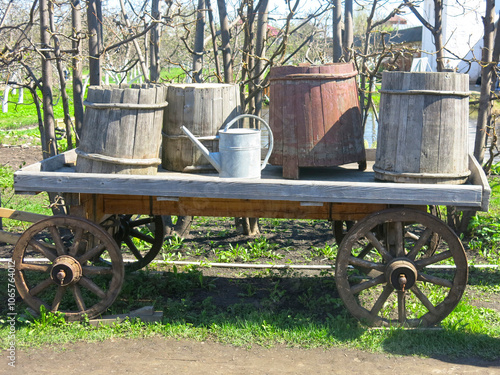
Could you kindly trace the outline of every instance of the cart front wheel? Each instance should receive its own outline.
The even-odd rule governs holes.
[[[19,239],[14,249],[13,258],[15,265],[15,281],[18,292],[25,302],[37,312],[43,305],[47,311],[59,311],[64,313],[67,320],[72,321],[82,319],[84,315],[92,318],[102,313],[114,302],[122,287],[124,276],[123,260],[117,244],[107,232],[97,225],[85,219],[67,216],[55,216],[39,221],[27,229]]]
[[[371,325],[384,326],[402,325],[411,327],[430,326],[440,322],[455,308],[462,296],[467,283],[468,273],[466,256],[461,242],[452,230],[443,222],[436,217],[424,212],[412,209],[396,208],[378,212],[356,223],[342,241],[336,263],[336,282],[339,293],[345,305],[353,316]]]

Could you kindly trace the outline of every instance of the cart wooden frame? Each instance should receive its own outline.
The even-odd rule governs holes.
[[[135,221],[137,225],[151,225],[153,219],[166,215],[220,216],[342,220],[358,221],[340,244],[336,265],[336,282],[339,293],[349,311],[358,318],[375,325],[391,325],[426,326],[436,324],[448,315],[460,300],[467,281],[467,261],[461,242],[446,224],[425,211],[430,205],[453,206],[463,210],[487,211],[491,191],[485,173],[471,155],[469,166],[471,173],[468,183],[463,185],[433,184],[401,184],[375,181],[371,170],[361,171],[348,166],[307,170],[302,173],[300,180],[286,180],[281,177],[281,167],[267,166],[259,180],[220,178],[213,174],[185,174],[161,170],[154,176],[90,174],[75,173],[76,152],[70,151],[14,172],[14,187],[17,194],[32,194],[44,191],[63,195],[70,208],[71,217],[54,217],[41,220],[28,229],[17,242],[13,258],[16,263],[16,281],[21,296],[32,307],[39,308],[43,303],[49,310],[64,310],[69,319],[79,319],[84,314],[91,316],[99,315],[110,306],[118,294],[124,277],[123,262],[117,242],[127,242],[126,236],[117,241],[117,229],[127,227],[127,220],[133,215],[143,215],[152,219]],[[49,259],[49,265],[30,264],[25,260],[30,249],[39,252]],[[445,264],[451,264],[452,274],[436,276],[428,272],[429,267]],[[25,275],[31,271],[47,274],[31,286]],[[440,287],[439,297],[429,298],[425,291],[428,285]],[[75,304],[68,311],[59,307],[68,296]],[[163,236],[161,230],[152,236],[156,247],[161,246]],[[41,291],[55,289],[48,301],[38,297]],[[49,245],[41,243],[38,238],[43,233],[53,237]],[[92,296],[90,304],[85,301],[82,288]],[[3,209],[0,216],[7,217],[16,214]],[[17,213],[29,221],[35,221],[39,216],[30,217]],[[416,311],[409,311],[415,300],[419,306]],[[114,228],[115,242],[111,241],[110,228]],[[146,265],[156,254],[151,259],[141,260],[140,267]],[[95,281],[94,276],[108,279]],[[8,243],[17,239],[10,236]]]

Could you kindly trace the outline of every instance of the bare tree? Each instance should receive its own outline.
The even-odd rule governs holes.
[[[487,135],[487,129],[491,121],[491,103],[494,82],[493,77],[494,69],[499,60],[500,48],[500,34],[497,30],[495,39],[495,0],[486,0],[486,13],[483,18],[484,32],[481,67],[482,65],[481,80],[481,90],[475,140],[474,155],[479,163],[483,164]]]
[[[72,82],[73,86],[73,97],[75,125],[76,139],[76,143],[78,146],[82,128],[84,115],[83,100],[83,90],[82,67],[83,50],[82,47],[82,30],[81,9],[80,0],[71,0],[72,12],[72,46],[73,50],[72,67],[73,78]]]
[[[441,72],[445,69],[444,62],[444,48],[442,36],[442,26],[443,4],[443,0],[434,0],[434,25],[430,24],[421,14],[416,8],[413,3],[409,2],[405,2],[405,3],[424,26],[430,31],[433,36],[436,53],[437,71]]]
[[[44,130],[45,136],[45,144],[42,144],[43,155],[43,159],[53,156],[57,154],[57,142],[55,132],[55,122],[53,108],[52,75],[52,69],[50,51],[51,51],[50,42],[50,25],[49,4],[49,0],[40,0],[40,33],[41,37],[42,75],[43,115]]]
[[[333,9],[333,62],[340,62],[343,54],[342,41],[342,13],[341,0],[334,0]]]
[[[89,81],[91,85],[100,85],[101,81],[101,60],[100,56],[101,52],[102,30],[102,9],[101,0],[88,0],[87,18],[89,38],[88,42],[89,58],[89,74],[90,78]]]

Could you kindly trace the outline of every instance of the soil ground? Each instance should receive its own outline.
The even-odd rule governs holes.
[[[500,374],[500,358],[493,362],[489,362],[472,358],[461,359],[402,357],[333,348],[327,349],[302,349],[282,347],[264,348],[256,346],[249,349],[230,346],[212,342],[203,342],[169,339],[157,337],[145,339],[116,339],[93,343],[78,342],[57,346],[18,350],[16,354],[16,367],[13,369],[7,365],[6,352],[2,353],[0,363],[0,374],[22,374],[63,372],[69,374],[91,373],[96,374],[118,373],[211,374],[343,374],[350,373],[395,374]],[[322,246],[331,235],[332,230],[320,225],[316,228],[304,228],[286,233],[273,235],[272,241],[285,240],[294,236],[294,248],[310,248],[311,245]],[[14,170],[25,164],[31,164],[41,158],[41,149],[34,147],[0,147],[0,165],[10,165]],[[237,235],[227,236],[224,241],[234,242],[245,241],[244,237]],[[12,247],[6,246],[0,248],[0,257],[8,257]],[[195,229],[188,240],[198,242]],[[218,277],[226,271],[218,269]],[[313,236],[317,244],[309,242]]]

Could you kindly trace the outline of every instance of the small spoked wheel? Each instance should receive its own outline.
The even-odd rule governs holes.
[[[119,246],[125,246],[125,251],[130,251],[133,258],[133,262],[125,262],[125,272],[132,272],[140,269],[146,266],[155,259],[162,247],[165,234],[165,224],[162,216],[134,215],[119,215],[118,229],[114,237]]]
[[[33,309],[38,312],[43,304],[47,311],[59,311],[64,313],[68,321],[81,320],[84,315],[91,318],[103,313],[115,300],[121,289],[124,277],[124,272],[122,256],[115,241],[105,230],[88,220],[67,216],[55,216],[39,221],[27,229],[19,239],[13,251],[13,260],[15,264],[15,281],[17,290],[25,302]],[[100,260],[105,258],[106,262]]]
[[[353,316],[371,325],[382,326],[392,326],[425,327],[438,323],[451,313],[461,299],[467,283],[468,273],[466,256],[461,242],[454,232],[441,220],[425,212],[406,208],[396,208],[378,212],[356,223],[342,241],[336,263],[336,282],[339,293],[346,307]]]

